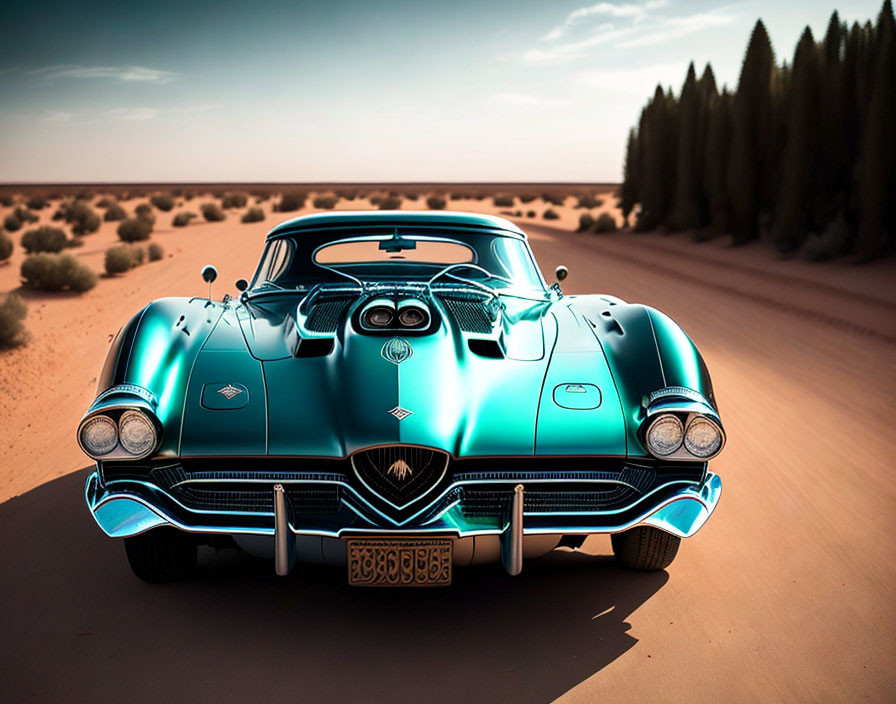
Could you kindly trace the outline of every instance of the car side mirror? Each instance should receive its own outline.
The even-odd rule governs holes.
[[[218,276],[218,272],[216,268],[212,265],[207,265],[201,270],[201,275],[204,281],[210,284],[214,282]]]
[[[237,290],[241,292],[245,291],[248,287],[248,281],[244,278],[240,278],[235,282],[235,286]]]
[[[561,282],[567,278],[569,272],[566,266],[561,265],[556,268],[555,273],[556,278],[558,282]]]

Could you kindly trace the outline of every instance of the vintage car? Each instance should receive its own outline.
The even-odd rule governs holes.
[[[347,566],[348,581],[358,585],[434,585],[451,583],[453,567],[500,561],[511,576],[520,573],[524,561],[560,546],[577,549],[589,534],[609,534],[618,563],[634,569],[659,570],[671,564],[681,541],[701,528],[718,503],[722,481],[707,467],[726,442],[706,365],[692,342],[673,320],[653,309],[606,295],[565,296],[558,282],[547,286],[521,229],[502,218],[466,213],[386,211],[316,214],[289,220],[270,230],[254,279],[236,281],[237,297],[212,300],[213,266],[203,269],[210,296],[154,300],[122,327],[111,345],[93,402],[76,430],[81,449],[97,463],[86,483],[86,503],[103,532],[123,541],[135,575],[151,582],[187,576],[197,561],[197,546],[234,547],[273,560],[277,575],[289,574],[296,561]]]

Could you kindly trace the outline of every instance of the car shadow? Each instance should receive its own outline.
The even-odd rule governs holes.
[[[276,578],[272,565],[232,550],[203,550],[195,577],[170,585],[147,585],[131,575],[120,541],[105,539],[83,505],[82,490],[85,471],[57,479],[0,505],[0,681],[11,700],[247,701],[262,697],[313,702],[378,701],[551,701],[601,670],[636,644],[625,619],[668,581],[667,573],[635,573],[618,569],[611,558],[559,550],[525,564],[522,575],[511,579],[498,565],[457,569],[453,587],[426,589],[360,589],[347,586],[343,569],[298,564],[291,576]]]

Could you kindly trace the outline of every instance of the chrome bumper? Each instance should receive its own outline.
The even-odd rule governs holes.
[[[441,514],[423,524],[391,529],[372,524],[304,526],[292,516],[281,522],[294,535],[310,535],[341,538],[354,535],[438,534],[459,537],[482,535],[505,535],[513,528],[524,535],[618,533],[639,525],[649,525],[683,538],[692,536],[706,522],[718,503],[722,486],[720,476],[708,471],[702,484],[680,487],[627,520],[608,524],[604,515],[598,523],[599,512],[555,515],[523,513],[520,507],[520,518],[513,522],[509,516],[505,522],[473,521],[463,515],[459,506],[453,503]],[[97,471],[88,476],[85,488],[86,504],[100,527],[109,537],[129,537],[160,526],[169,525],[192,533],[275,536],[274,489],[272,484],[271,513],[246,514],[193,511],[180,506],[158,488],[135,482],[116,482],[101,487]]]

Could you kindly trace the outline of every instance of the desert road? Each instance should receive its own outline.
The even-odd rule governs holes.
[[[805,277],[741,264],[720,246],[696,246],[679,238],[577,235],[526,223],[543,271],[567,264],[566,293],[604,292],[656,306],[677,320],[698,344],[711,371],[728,435],[727,449],[712,465],[725,482],[718,511],[665,572],[641,575],[616,568],[606,538],[590,538],[579,552],[557,552],[525,565],[522,575],[512,579],[497,566],[456,571],[452,588],[426,590],[360,590],[347,587],[342,570],[300,565],[288,578],[275,577],[272,566],[228,551],[203,553],[197,575],[185,583],[153,587],[132,577],[120,543],[105,538],[89,517],[81,497],[86,463],[73,447],[74,426],[89,401],[109,334],[153,296],[203,293],[197,270],[205,258],[220,263],[224,282],[245,274],[233,262],[254,263],[261,241],[247,242],[246,226],[226,223],[159,235],[176,257],[100,284],[78,308],[66,302],[48,303],[38,317],[58,306],[72,316],[71,363],[57,340],[39,375],[11,364],[2,368],[17,392],[11,404],[31,405],[36,441],[23,425],[2,442],[5,501],[0,506],[0,698],[5,702],[49,701],[210,702],[283,701],[310,702],[810,702],[893,701],[896,691],[896,298],[892,279],[871,268],[867,277],[820,266]],[[47,409],[39,415],[23,387],[43,379],[75,379],[73,392],[46,393]],[[8,477],[13,463],[25,474],[32,463],[56,469],[28,487]],[[195,243],[214,226],[219,228],[215,249]],[[37,429],[48,417],[53,427],[40,435]]]

